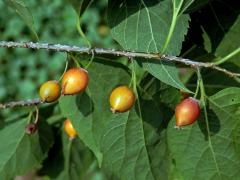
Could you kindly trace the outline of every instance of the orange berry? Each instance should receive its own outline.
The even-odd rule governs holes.
[[[179,127],[189,125],[195,122],[199,116],[200,114],[200,109],[199,104],[197,100],[191,97],[185,99],[177,105],[175,111],[176,123],[176,127]]]
[[[109,98],[111,109],[114,112],[125,112],[129,110],[134,104],[135,100],[135,96],[132,90],[130,89],[126,86],[120,86],[116,88],[111,92],[110,99]]]
[[[40,97],[42,101],[47,102],[52,102],[56,100],[60,97],[61,92],[61,88],[58,82],[59,81],[52,80],[50,81],[48,81],[41,85],[39,92]]]
[[[77,133],[72,124],[70,120],[68,119],[67,118],[64,122],[64,129],[67,134],[70,138],[70,139],[74,139],[77,135]]]
[[[63,76],[62,81],[62,94],[65,95],[72,95],[77,94],[84,91],[86,88],[88,84],[88,73],[85,69],[81,68],[71,68],[73,69],[69,69]]]

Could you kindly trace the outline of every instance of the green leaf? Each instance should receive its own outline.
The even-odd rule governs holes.
[[[143,88],[140,95],[139,95],[141,103],[141,110],[142,118],[144,121],[144,133],[147,149],[149,156],[151,166],[155,179],[181,179],[179,174],[176,168],[173,160],[169,151],[167,139],[167,132],[166,128],[168,123],[168,119],[172,116],[173,110],[172,110],[175,106],[177,102],[179,102],[180,97],[180,93],[174,88],[156,80],[149,84],[147,79],[146,85],[143,80],[142,86]],[[145,90],[147,86],[147,91]]]
[[[64,168],[60,175],[56,179],[63,180],[71,180],[84,179],[87,177],[88,171],[94,159],[92,158],[92,154],[89,150],[85,148],[78,138],[71,140],[70,141],[66,134],[62,136],[62,137],[64,162]]]
[[[172,33],[169,35],[170,28],[173,18],[172,19],[173,9],[172,11],[173,5],[171,0],[159,1],[161,2],[155,0],[149,1],[144,0],[140,1],[134,1],[128,0],[123,2],[115,0],[110,0],[108,9],[109,9],[108,15],[109,25],[110,25],[113,38],[118,41],[121,46],[126,50],[139,51],[144,52],[155,53],[159,53],[163,47],[168,36],[170,41],[165,45],[166,47],[165,53],[173,55],[177,55],[180,53],[182,41],[184,40],[184,35],[187,33],[189,16],[185,14],[178,17],[177,21]],[[150,61],[148,59],[142,62],[143,67],[154,76],[165,83],[177,88],[182,89],[189,92],[179,79],[178,76],[177,70],[172,63],[159,61]]]
[[[29,171],[40,167],[43,160],[47,155],[49,148],[53,145],[53,140],[52,133],[50,128],[47,124],[43,122],[39,124],[39,127],[37,132],[31,135],[25,134],[25,127],[27,123],[27,119],[16,119],[16,123],[15,120],[5,122],[3,127],[1,127],[0,134],[0,138],[1,144],[0,149],[1,153],[0,160],[0,175],[1,179],[10,179],[17,175],[23,175]]]
[[[239,109],[240,105],[240,88],[229,88],[223,90],[208,98],[209,102],[208,116],[209,120],[208,123],[202,115],[195,124],[185,127],[180,131],[173,128],[174,124],[174,118],[168,126],[168,142],[171,153],[176,162],[177,167],[185,179],[234,179],[240,175],[239,169],[240,167],[239,144],[240,130],[239,132],[240,124],[240,113]]]
[[[142,118],[144,121],[144,135],[147,149],[149,156],[152,172],[155,178],[155,179],[159,179],[161,176],[161,179],[168,179],[169,175],[170,168],[171,162],[172,164],[167,144],[166,134],[166,130],[164,127],[164,116],[157,104],[155,99],[151,98],[147,100],[145,99],[141,99],[141,105],[142,109],[141,110]],[[158,155],[158,158],[156,158],[156,155]]]
[[[153,75],[155,77],[161,81],[176,88],[183,90],[183,91],[191,93],[191,91],[185,87],[183,83],[180,80],[178,74],[178,69],[173,65],[175,64],[167,62],[152,60],[146,60],[148,61],[143,60],[142,62],[143,68]]]
[[[57,179],[57,177],[64,173],[64,151],[64,144],[62,136],[63,129],[58,126],[56,127],[53,126],[52,129],[54,133],[54,143],[48,153],[48,157],[43,161],[41,169],[37,172],[42,175],[46,175],[50,178],[53,179]]]
[[[219,44],[215,52],[215,55],[218,57],[222,57],[222,58],[234,52],[234,51],[236,52],[233,56],[229,58],[229,61],[231,61],[240,66],[240,61],[239,63],[240,55],[240,42],[239,38],[240,30],[240,14],[234,23],[228,31],[229,32],[226,32],[223,38]]]
[[[38,36],[35,30],[34,26],[34,22],[33,17],[30,10],[25,4],[25,3],[20,0],[4,0],[5,4],[7,5],[15,11],[21,18],[29,28],[32,32],[36,39],[37,40],[38,40]]]
[[[83,16],[82,15],[88,7],[93,1],[94,0],[69,0],[72,5],[74,8],[76,12],[79,16]]]
[[[203,30],[203,37],[205,49],[210,53],[214,54],[217,58],[217,61],[221,62],[222,58],[224,58],[229,55],[233,53],[234,55],[229,57],[227,60],[232,62],[240,66],[239,60],[240,56],[240,45],[239,47],[240,42],[239,38],[240,28],[240,18],[239,14],[240,12],[238,2],[233,0],[227,1],[213,1],[210,5],[203,9],[199,15],[199,22]]]
[[[173,12],[172,7],[173,6],[172,1],[168,0],[162,1],[160,2],[155,0],[147,1],[132,1],[128,0],[124,2],[119,1],[115,0],[110,0],[108,10],[109,8],[109,14],[108,18],[112,33],[113,37],[127,50],[132,50],[144,52],[148,52],[157,53],[161,50],[164,43],[168,34],[169,30],[172,20],[172,16]],[[181,45],[188,28],[189,15],[183,15],[178,17],[177,23],[174,32],[172,39],[167,48],[166,53],[173,55],[178,55],[181,49]]]
[[[84,93],[77,96],[67,96],[61,97],[60,102],[59,100],[61,110],[63,115],[71,120],[74,127],[77,131],[79,135],[79,136],[88,147],[93,151],[99,162],[101,164],[102,159],[102,155],[99,148],[98,148],[92,131],[93,123],[92,112],[93,106],[92,101],[89,96],[85,93]]]
[[[142,119],[138,116],[134,108],[129,112],[116,114],[112,115],[112,117],[108,119],[108,123],[109,122],[103,137],[102,149],[104,157],[103,161],[105,166],[110,169],[123,179],[130,179],[134,180],[143,179],[147,179],[149,180],[154,179],[153,176],[146,147],[144,136]]]

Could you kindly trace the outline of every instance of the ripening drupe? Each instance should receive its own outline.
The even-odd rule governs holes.
[[[109,101],[110,101],[111,110],[114,112],[125,112],[132,108],[132,107],[134,104],[135,100],[135,96],[133,92],[129,87],[125,86],[120,86],[116,88],[111,92],[111,93]]]
[[[50,103],[51,102],[55,101],[60,97],[61,93],[61,88],[59,83],[57,82],[59,81],[52,80],[50,81],[48,81],[41,85],[39,92],[40,98],[42,101]]]
[[[83,92],[86,88],[88,84],[89,78],[88,79],[88,74],[87,70],[86,70],[82,68],[72,68],[65,72],[62,79],[62,94],[65,95],[72,95],[77,94]]]
[[[176,125],[176,127],[179,127],[189,125],[195,122],[199,116],[200,114],[200,109],[198,101],[195,98],[189,97],[185,99],[178,104],[175,109]]]
[[[77,133],[72,124],[70,120],[71,119],[66,119],[64,122],[64,129],[67,134],[68,135],[70,139],[74,139],[77,135]]]
[[[37,130],[37,125],[33,123],[31,123],[27,124],[27,126],[25,128],[25,133],[31,135],[29,134],[34,134]]]

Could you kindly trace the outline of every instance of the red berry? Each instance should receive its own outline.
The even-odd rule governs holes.
[[[199,116],[200,114],[200,109],[199,104],[197,100],[191,97],[185,99],[177,105],[175,111],[176,123],[176,127],[179,127],[189,125],[195,122]]]

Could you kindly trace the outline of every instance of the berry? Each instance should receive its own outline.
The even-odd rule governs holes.
[[[197,100],[191,97],[189,97],[185,99],[177,105],[175,111],[176,123],[176,127],[179,127],[189,125],[195,122],[196,121],[200,114],[200,109],[199,104]]]
[[[33,123],[28,124],[25,128],[25,133],[27,134],[31,134],[35,133],[37,129],[37,125]]]
[[[61,88],[58,82],[59,81],[52,80],[50,81],[48,81],[41,85],[39,92],[40,97],[42,101],[47,102],[52,102],[56,100],[60,97],[61,92]]]
[[[116,88],[111,92],[110,99],[109,98],[111,109],[114,112],[125,112],[129,110],[134,104],[135,100],[135,96],[132,90],[130,89],[126,86],[120,86]]]
[[[68,119],[67,118],[64,122],[64,129],[67,134],[68,135],[70,139],[74,139],[77,135],[77,133],[75,129],[74,129],[72,124],[70,120]]]
[[[84,91],[86,88],[88,84],[88,73],[85,69],[81,68],[73,68],[69,70],[63,75],[62,84],[62,90],[63,88],[62,94],[65,95],[72,95],[77,94]]]

